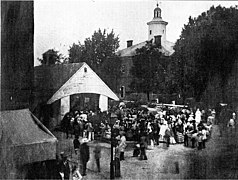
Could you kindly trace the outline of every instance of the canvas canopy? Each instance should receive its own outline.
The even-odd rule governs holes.
[[[20,166],[29,163],[48,160],[56,158],[56,146],[57,140],[54,136],[28,109],[21,109],[23,110],[18,110],[4,111],[0,112],[0,165],[0,172],[2,175],[8,173],[12,173],[11,171]],[[4,177],[9,177],[8,175]]]

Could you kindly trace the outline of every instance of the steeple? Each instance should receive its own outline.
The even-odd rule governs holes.
[[[155,36],[161,36],[161,44],[163,45],[166,40],[166,24],[167,26],[168,22],[164,21],[161,16],[161,8],[159,6],[158,1],[156,6],[157,6],[154,10],[154,16],[152,20],[153,21],[151,21],[147,23],[148,27],[148,40],[154,39],[153,40],[153,41],[155,40]]]

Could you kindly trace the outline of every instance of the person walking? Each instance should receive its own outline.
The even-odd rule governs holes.
[[[87,143],[88,143],[88,140],[85,138],[83,138],[81,143],[80,152],[80,159],[82,167],[82,176],[86,176],[87,163],[89,160],[90,156],[89,151],[89,147]]]
[[[98,141],[96,141],[96,145],[94,151],[94,155],[96,162],[98,172],[100,172],[101,171],[100,166],[101,151],[101,147]]]

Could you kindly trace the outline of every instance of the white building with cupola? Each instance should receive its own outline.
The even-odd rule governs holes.
[[[164,55],[168,57],[172,55],[174,52],[174,48],[173,50],[174,43],[167,41],[166,34],[166,27],[169,23],[165,21],[162,19],[162,11],[157,2],[157,5],[153,12],[153,17],[151,21],[147,22],[148,34],[148,39],[140,43],[133,45],[133,40],[128,40],[127,43],[127,48],[118,51],[117,54],[121,57],[122,61],[122,71],[121,69],[122,74],[121,81],[119,84],[119,88],[123,86],[125,87],[126,91],[126,93],[130,93],[131,91],[129,87],[130,84],[132,79],[132,76],[130,72],[130,69],[133,65],[132,57],[136,55],[136,49],[141,48],[146,45],[146,42],[152,40],[152,43],[157,43],[161,47],[161,51]]]

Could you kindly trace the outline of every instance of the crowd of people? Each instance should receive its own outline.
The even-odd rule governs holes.
[[[214,109],[202,110],[198,108],[194,108],[159,107],[154,108],[154,111],[149,110],[149,108],[128,108],[124,105],[120,105],[107,112],[103,113],[99,111],[95,112],[89,111],[90,112],[76,111],[67,113],[64,117],[61,124],[62,128],[66,133],[67,139],[70,135],[75,137],[73,142],[75,151],[75,154],[84,152],[80,151],[81,147],[85,146],[86,142],[96,140],[96,143],[106,139],[114,139],[114,155],[115,177],[121,177],[120,170],[120,161],[125,159],[124,154],[128,140],[135,142],[133,153],[133,157],[138,157],[139,160],[147,160],[146,149],[155,147],[162,143],[168,147],[172,144],[184,144],[185,147],[197,148],[199,150],[206,148],[206,142],[211,136],[212,128],[215,118],[216,113]],[[101,148],[97,145],[94,150],[96,163],[98,168],[98,172],[100,172],[100,161],[101,153],[100,155]],[[232,115],[228,122],[227,127],[234,128],[236,114],[232,112]],[[83,155],[83,157],[89,157],[84,162],[82,175],[86,175],[86,165],[90,155]],[[83,138],[85,142],[80,142],[79,137]],[[114,121],[111,121],[110,117],[114,117]]]
[[[155,146],[164,141],[169,148],[169,144],[183,143],[187,147],[191,146],[192,148],[197,147],[200,149],[205,148],[205,143],[210,136],[212,126],[212,122],[215,116],[215,110],[208,109],[208,111],[197,109],[195,110],[186,108],[162,107],[157,108],[156,111],[150,112],[145,108],[127,108],[124,106],[120,106],[112,113],[115,113],[117,117],[114,124],[109,124],[111,112],[106,112],[103,117],[102,112],[89,112],[77,111],[66,113],[61,124],[62,128],[66,133],[66,138],[73,135],[77,138],[82,137],[86,138],[90,141],[94,140],[95,136],[100,138],[100,140],[105,139],[110,139],[112,135],[115,139],[119,135],[125,134],[126,140],[135,141],[142,147]],[[94,122],[93,117],[100,115],[99,121]]]
[[[212,124],[215,114],[215,110],[210,110],[207,112],[198,108],[194,113],[192,109],[179,108],[181,109],[168,108],[164,107],[165,108],[158,108],[156,112],[152,112],[148,113],[148,110],[125,109],[121,108],[121,110],[118,117],[119,117],[113,127],[113,131],[117,134],[121,131],[126,133],[127,140],[132,140],[137,142],[142,146],[152,146],[159,145],[160,142],[165,142],[168,146],[171,144],[182,143],[186,146],[190,146],[194,148],[197,144],[200,150],[200,142],[202,142],[202,147],[205,148],[205,143],[211,132]],[[110,126],[106,128],[106,125],[102,125],[102,132],[108,134],[111,130]]]

